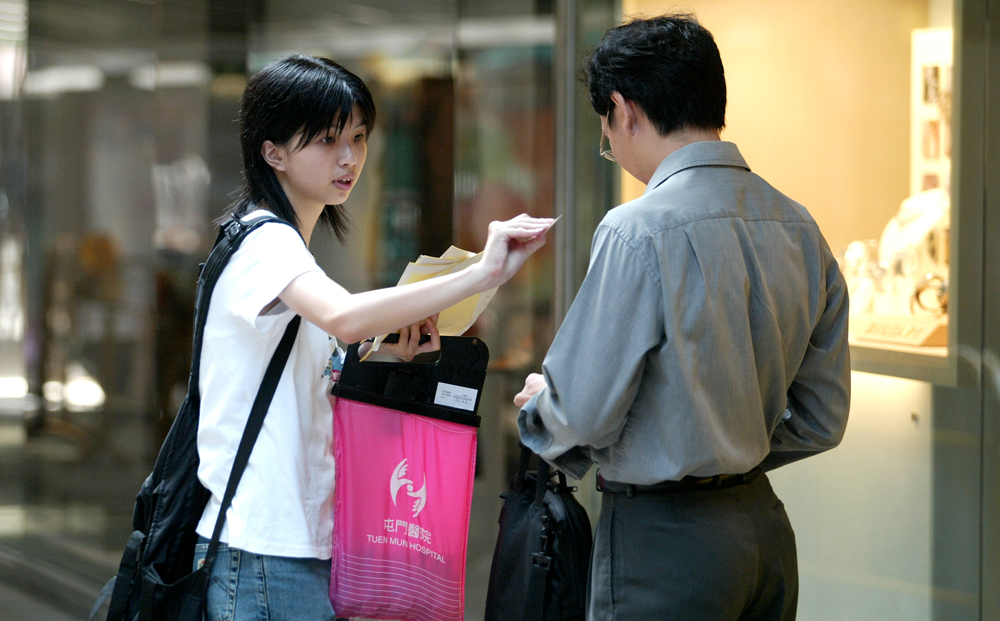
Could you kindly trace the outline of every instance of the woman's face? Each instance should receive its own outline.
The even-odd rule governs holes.
[[[367,136],[369,129],[364,124],[359,107],[355,105],[351,115],[339,136],[334,134],[335,128],[331,128],[327,133],[321,134],[302,147],[298,148],[299,135],[294,136],[285,147],[281,147],[284,170],[272,164],[279,173],[279,180],[293,206],[339,205],[345,202],[360,176],[367,154]]]

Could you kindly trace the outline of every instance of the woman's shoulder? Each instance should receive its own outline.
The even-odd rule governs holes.
[[[268,245],[279,244],[297,249],[305,249],[305,243],[297,229],[290,223],[284,220],[280,219],[260,225],[244,239],[243,245],[258,245],[264,240]],[[257,209],[244,215],[240,218],[243,223],[250,224],[259,219],[268,217],[277,218],[272,212],[264,209]]]

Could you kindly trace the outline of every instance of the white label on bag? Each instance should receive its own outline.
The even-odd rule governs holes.
[[[434,402],[437,405],[441,405],[470,411],[474,411],[478,391],[471,388],[439,382],[437,386]]]

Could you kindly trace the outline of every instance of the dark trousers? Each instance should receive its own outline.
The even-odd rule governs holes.
[[[794,535],[782,502],[776,497],[764,473],[732,487],[687,489],[666,492],[633,494],[604,492],[595,537],[588,606],[588,621],[789,621],[795,619],[798,591],[797,559]]]

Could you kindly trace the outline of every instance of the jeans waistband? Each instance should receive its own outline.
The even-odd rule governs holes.
[[[745,473],[735,474],[723,474],[710,477],[685,477],[678,481],[665,481],[648,485],[642,485],[622,483],[605,480],[598,471],[597,480],[597,491],[609,493],[623,493],[630,497],[637,494],[664,494],[684,491],[717,489],[726,488],[747,483],[763,472],[759,467],[755,468]]]

